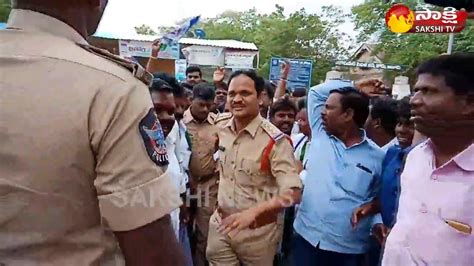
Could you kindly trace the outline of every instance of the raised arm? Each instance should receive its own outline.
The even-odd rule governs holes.
[[[308,117],[312,132],[313,135],[321,133],[325,133],[322,126],[322,121],[321,114],[327,100],[331,91],[337,89],[348,87],[352,87],[351,82],[347,81],[335,80],[331,80],[326,82],[310,88],[308,95],[308,104],[307,108],[308,112]]]

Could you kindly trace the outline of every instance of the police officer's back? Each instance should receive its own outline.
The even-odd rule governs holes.
[[[13,2],[13,9],[5,31],[0,31],[0,91],[1,95],[0,178],[0,264],[15,265],[95,265],[104,263],[104,255],[117,245],[106,236],[103,223],[114,231],[128,265],[148,265],[152,262],[177,265],[180,256],[167,214],[181,203],[168,176],[164,173],[167,162],[163,144],[163,135],[152,106],[147,87],[144,83],[151,78],[148,73],[134,65],[87,45],[84,37],[94,33],[107,1],[87,1],[23,0]]]

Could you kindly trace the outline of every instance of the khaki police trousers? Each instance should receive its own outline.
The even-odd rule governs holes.
[[[257,266],[272,266],[273,262],[282,234],[282,222],[278,221],[255,229],[249,229],[243,230],[231,238],[229,236],[220,234],[217,231],[220,219],[219,215],[216,210],[211,217],[209,224],[209,230],[208,243],[206,251],[207,258],[211,266],[238,266],[242,265]]]
[[[211,216],[216,208],[217,196],[218,191],[217,176],[201,183],[197,185],[197,193],[199,198],[198,200],[196,213],[195,220],[195,230],[196,248],[194,256],[194,266],[206,266],[206,249],[208,236],[209,226],[209,221]]]

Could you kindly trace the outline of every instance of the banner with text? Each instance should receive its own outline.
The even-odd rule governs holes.
[[[146,41],[124,40],[119,40],[119,52],[121,56],[126,58],[137,57],[151,57],[152,42]],[[179,59],[179,44],[163,44],[160,48],[160,50],[158,54],[158,58],[165,59]]]
[[[271,58],[270,73],[269,80],[277,82],[280,78],[280,71],[282,63],[286,60],[290,63],[290,68],[287,80],[287,87],[292,90],[295,88],[303,87],[308,89],[311,83],[312,69],[313,60],[299,59],[293,59],[275,58]]]
[[[224,66],[224,48],[220,47],[194,45],[193,45],[182,49],[182,51],[187,60],[188,64],[192,65],[215,66]]]
[[[253,66],[254,58],[257,53],[258,52],[250,51],[226,51],[225,54],[225,67],[227,68],[238,69],[251,69],[255,68]]]

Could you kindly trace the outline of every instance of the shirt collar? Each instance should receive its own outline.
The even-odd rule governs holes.
[[[253,138],[255,138],[257,131],[260,125],[263,121],[262,119],[263,119],[259,113],[243,130],[248,132],[252,137]],[[238,134],[240,132],[236,132],[235,127],[234,121],[235,117],[232,117],[227,123],[225,126],[226,128],[230,128],[234,133]]]
[[[70,26],[63,22],[53,17],[37,12],[29,10],[19,9],[12,9],[7,23],[7,28],[16,28],[20,29],[38,31],[48,33],[57,36],[66,38],[76,43],[87,45],[87,41],[74,29]]]
[[[194,121],[194,119],[191,114],[189,107],[184,113],[183,116],[183,122],[187,124],[188,123],[192,121],[193,119]]]
[[[474,144],[472,144],[462,152],[453,158],[453,159],[459,167],[466,171],[474,171]]]
[[[189,108],[184,112],[183,117],[183,121],[184,123],[188,123],[192,121],[195,121],[196,123],[200,123],[196,120],[195,120],[191,113],[190,108]],[[212,116],[212,113],[209,113],[207,119],[205,121],[212,125],[214,120]]]
[[[345,146],[344,142],[335,136],[333,135],[331,135],[329,136],[336,139],[343,144],[346,149],[349,149],[360,145],[364,143],[365,142],[369,143],[369,140],[371,140],[367,137],[366,132],[364,129],[360,128],[359,131],[361,133],[362,137],[361,141],[357,143],[356,143],[349,147],[345,147]]]
[[[474,171],[474,145],[472,142],[472,144],[460,153],[458,154],[446,163],[445,165],[447,165],[453,162],[462,169],[466,171],[470,171],[470,172]],[[429,139],[423,143],[424,147],[429,149],[430,153],[433,157],[432,157],[434,160],[433,146],[431,139]]]

